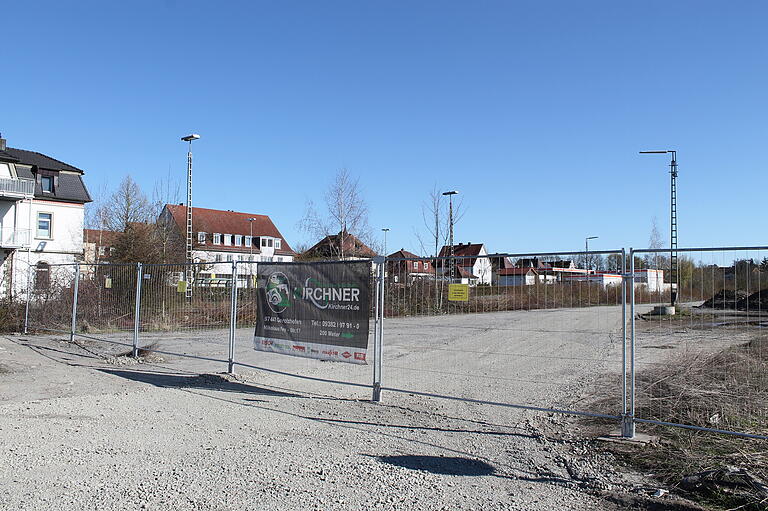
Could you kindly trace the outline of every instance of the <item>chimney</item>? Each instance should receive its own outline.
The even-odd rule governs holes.
[[[0,151],[5,151],[6,149],[6,139],[2,138],[2,134],[0,132]]]

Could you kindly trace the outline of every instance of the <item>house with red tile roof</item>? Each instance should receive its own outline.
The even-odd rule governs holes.
[[[401,249],[391,254],[387,255],[387,277],[394,282],[405,282],[436,275],[435,274],[434,260],[430,258],[424,258],[403,249]]]
[[[232,262],[292,262],[296,254],[279,230],[268,216],[250,213],[192,207],[193,261],[208,264],[202,278],[231,278],[232,270]],[[187,207],[181,204],[177,205],[165,204],[158,221],[168,226],[183,240],[186,236],[186,219]],[[255,274],[255,265],[245,265],[238,273],[242,275]]]
[[[358,260],[371,258],[377,255],[376,252],[369,247],[353,234],[343,230],[337,234],[329,235],[325,237],[313,246],[301,254],[302,259]]]

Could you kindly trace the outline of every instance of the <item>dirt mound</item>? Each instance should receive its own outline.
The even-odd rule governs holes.
[[[754,293],[740,300],[737,304],[736,308],[740,310],[755,310],[768,311],[768,289],[764,289]]]
[[[747,298],[747,293],[743,291],[735,290],[737,291],[722,289],[713,296],[713,297],[705,301],[701,306],[702,308],[725,309],[736,309],[739,302]]]

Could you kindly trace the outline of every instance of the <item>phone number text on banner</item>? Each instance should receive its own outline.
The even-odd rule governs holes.
[[[260,263],[258,267],[257,292],[257,318],[253,348],[260,351],[276,352],[296,356],[361,364],[366,364],[369,331],[370,281],[370,263],[362,261],[337,263]]]

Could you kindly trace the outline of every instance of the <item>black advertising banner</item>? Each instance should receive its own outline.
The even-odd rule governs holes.
[[[258,313],[254,341],[255,350],[283,353],[296,356],[361,364],[366,364],[369,329],[369,312],[371,284],[370,263],[365,261],[351,262],[283,263],[258,263],[257,300]]]

